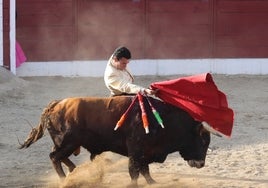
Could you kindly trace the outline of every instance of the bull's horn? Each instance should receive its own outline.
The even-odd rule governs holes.
[[[222,135],[217,131],[211,127],[208,123],[204,121],[205,122],[202,122],[203,127],[208,131],[214,135],[220,137],[222,137]]]

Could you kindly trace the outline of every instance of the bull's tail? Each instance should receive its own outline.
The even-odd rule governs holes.
[[[52,108],[57,104],[58,104],[59,101],[52,101],[43,111],[41,116],[39,125],[37,127],[33,128],[32,129],[28,136],[28,137],[24,142],[22,145],[21,143],[19,149],[26,148],[27,148],[41,138],[42,138],[46,129],[50,124],[49,113],[51,109]]]

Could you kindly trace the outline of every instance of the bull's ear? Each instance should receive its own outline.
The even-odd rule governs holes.
[[[205,129],[203,125],[201,123],[201,127],[199,133],[201,135],[209,133],[210,132],[206,129]]]
[[[201,135],[209,133],[210,132],[206,129],[204,127],[202,123],[199,123],[196,128],[196,130],[197,134],[201,136]]]
[[[196,135],[201,135],[204,133],[202,132],[206,130],[204,129],[202,123],[200,123],[196,125],[194,130]]]

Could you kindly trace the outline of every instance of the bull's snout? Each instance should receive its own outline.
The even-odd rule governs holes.
[[[204,167],[205,163],[205,161],[203,160],[198,160],[200,161],[194,160],[191,160],[187,161],[189,166],[193,167],[200,168]]]

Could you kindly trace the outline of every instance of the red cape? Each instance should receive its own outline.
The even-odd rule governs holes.
[[[152,89],[158,89],[156,96],[166,102],[176,106],[183,109],[189,113],[195,120],[203,122],[204,121],[208,123],[213,129],[229,137],[231,136],[233,126],[234,114],[232,109],[228,107],[228,103],[225,94],[218,89],[214,82],[211,74],[207,73],[203,74],[180,78],[172,80],[152,83],[151,86]]]

